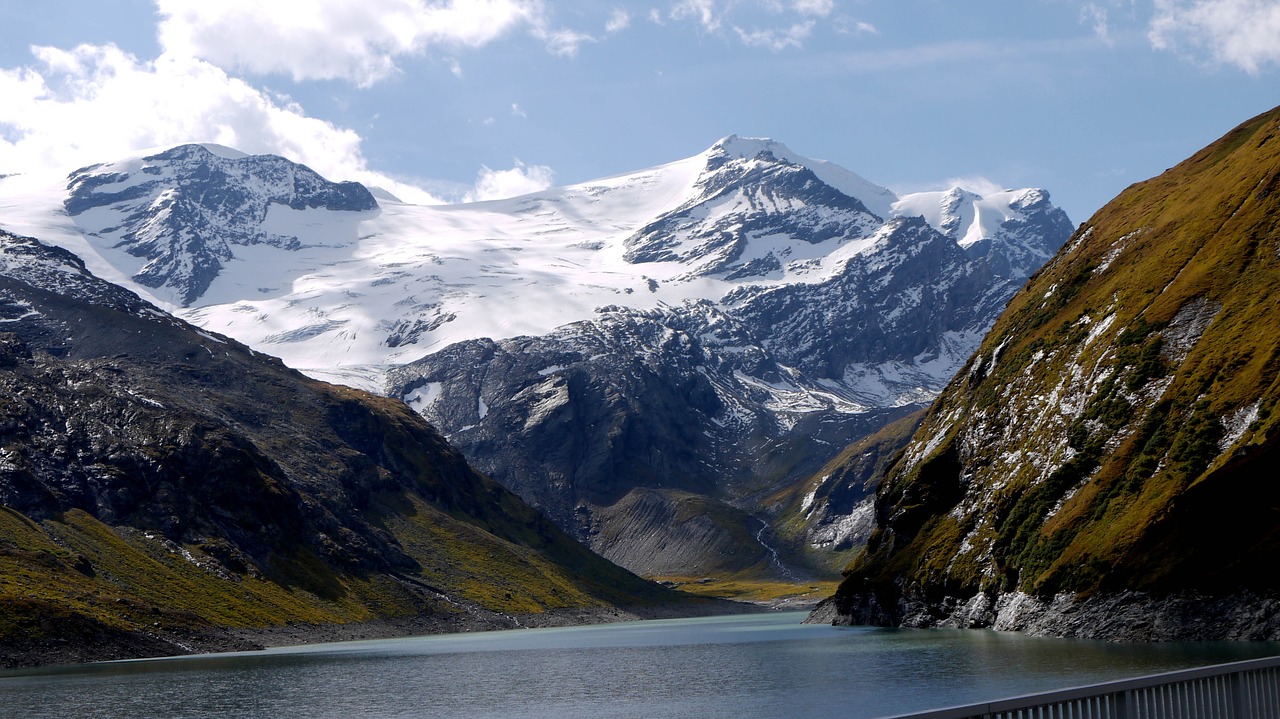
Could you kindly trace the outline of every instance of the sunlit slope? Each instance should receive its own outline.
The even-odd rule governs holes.
[[[876,501],[877,527],[833,603],[845,620],[1020,626],[1034,605],[1045,611],[1052,596],[1067,604],[1127,596],[1157,603],[1163,599],[1254,597],[1256,601],[1219,602],[1218,634],[1251,636],[1276,632],[1275,623],[1239,621],[1241,611],[1262,611],[1280,586],[1280,501],[1275,408],[1280,371],[1280,112],[1273,111],[1249,121],[1191,158],[1152,180],[1132,186],[1094,216],[1010,304],[976,354],[935,403],[900,461],[889,472]],[[1179,635],[1195,617],[1167,625],[1165,635]],[[1061,623],[1040,628],[1061,633],[1072,631]]]

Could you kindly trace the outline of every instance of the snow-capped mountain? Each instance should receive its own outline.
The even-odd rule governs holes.
[[[299,251],[312,241],[303,227],[280,216],[314,210],[333,212],[373,211],[378,205],[368,190],[356,182],[331,183],[307,168],[278,157],[254,157],[216,146],[185,145],[142,159],[83,168],[71,174],[65,209],[83,231],[103,245],[146,261],[131,278],[172,302],[186,307],[203,296],[228,262],[238,257],[232,248],[263,244],[279,249]]]
[[[1040,189],[980,194],[962,190],[899,196],[830,163],[803,158],[776,142],[729,136],[697,156],[642,171],[500,201],[428,208],[374,197],[355,184],[332,184],[279,157],[241,157],[221,147],[187,146],[81,170],[43,186],[34,178],[0,178],[0,226],[46,238],[81,255],[91,270],[166,305],[197,325],[229,335],[314,375],[399,396],[438,425],[477,465],[520,491],[584,539],[604,535],[600,517],[634,486],[691,493],[737,502],[814,468],[851,440],[936,394],[974,348],[1008,298],[1070,234],[1071,224]],[[693,558],[639,570],[694,570]]]

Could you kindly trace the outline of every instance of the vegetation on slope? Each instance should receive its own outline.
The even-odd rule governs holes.
[[[473,470],[426,422],[400,402],[310,380],[232,341],[204,334],[89,276],[77,262],[29,239],[0,235],[0,314],[6,321],[0,339],[0,655],[4,662],[105,658],[180,652],[195,647],[236,646],[220,629],[481,613],[511,614],[672,601],[680,598],[595,556],[505,489]]]
[[[836,596],[844,611],[870,599],[892,618],[906,597],[944,613],[947,600],[1017,591],[1046,596],[1069,591],[1080,597],[1129,590],[1161,594],[1190,590],[1211,595],[1280,590],[1280,516],[1274,470],[1277,436],[1275,405],[1280,392],[1280,120],[1280,109],[1255,118],[1163,175],[1131,187],[1097,213],[1012,301],[976,354],[933,406],[902,459],[890,470],[877,498],[877,528]]]

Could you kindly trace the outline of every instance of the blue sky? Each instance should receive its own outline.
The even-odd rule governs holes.
[[[896,191],[937,189],[961,180],[971,186],[1043,187],[1079,223],[1123,188],[1171,166],[1247,118],[1280,104],[1280,3],[1275,0],[992,0],[970,4],[951,0],[668,0],[632,3],[541,0],[314,0],[310,2],[134,0],[34,4],[0,0],[0,174],[114,159],[139,149],[195,141],[223,142],[251,152],[275,152],[306,163],[330,177],[380,184],[412,200],[487,198],[635,170],[696,154],[726,134],[773,137],[805,156],[831,160]]]

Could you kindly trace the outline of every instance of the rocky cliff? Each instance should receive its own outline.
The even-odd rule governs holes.
[[[1280,120],[1280,109],[1255,118],[1157,178],[1132,186],[1092,217],[1012,301],[968,363],[941,395],[877,491],[874,531],[836,594],[814,619],[913,626],[990,626],[1055,634],[1117,638],[1280,638],[1280,581],[1273,569],[1280,561],[1280,513],[1275,470],[1280,432],[1274,407],[1280,391]]]

